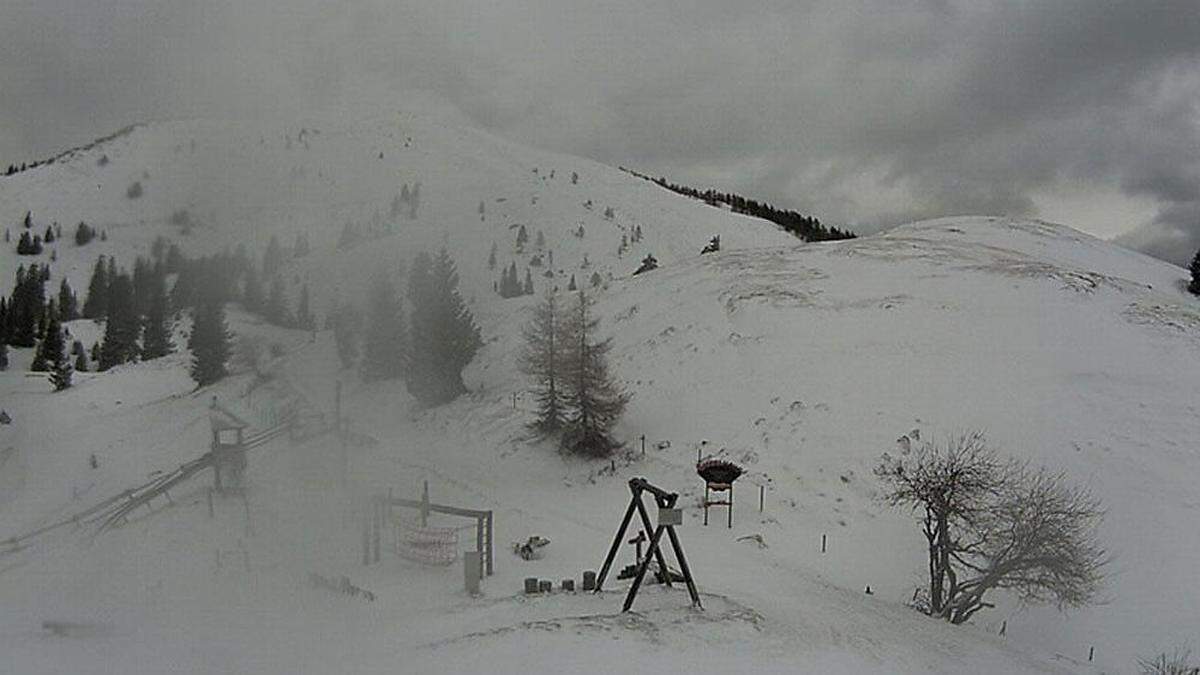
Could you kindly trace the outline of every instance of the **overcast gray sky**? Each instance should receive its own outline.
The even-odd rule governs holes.
[[[279,113],[283,108],[328,106],[362,98],[380,101],[417,87],[440,91],[480,124],[520,141],[758,197],[866,232],[916,218],[967,213],[1036,215],[1139,246],[1180,263],[1200,248],[1200,1],[1064,0],[990,2],[945,0],[690,2],[521,0],[5,0],[0,3],[0,164],[38,159],[136,121],[162,118]]]

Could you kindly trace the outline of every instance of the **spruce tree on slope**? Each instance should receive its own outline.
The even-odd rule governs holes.
[[[453,261],[443,248],[435,261],[423,252],[416,256],[410,276],[411,330],[411,345],[406,383],[411,393],[423,403],[430,406],[449,402],[466,391],[461,372],[472,359],[482,343],[480,332],[457,290],[458,278]]]
[[[263,310],[264,300],[264,293],[262,283],[256,265],[252,262],[247,265],[243,284],[242,305],[247,312],[258,313]]]
[[[400,298],[385,272],[380,272],[373,278],[367,298],[366,323],[361,374],[364,381],[399,378],[404,374],[408,344]],[[349,325],[356,318],[349,314],[340,318]],[[353,331],[353,324],[342,327],[342,331]],[[348,358],[343,358],[344,364]]]
[[[64,350],[61,328],[61,324],[58,319],[56,307],[52,299],[48,306],[46,327],[42,332],[43,337],[40,341],[30,368],[34,372],[50,372],[55,364],[60,361]]]
[[[226,328],[223,304],[218,300],[207,297],[202,300],[195,311],[193,328],[189,338],[188,347],[193,354],[190,374],[200,388],[218,381],[227,375],[226,362],[230,352],[229,335]]]
[[[607,354],[611,345],[609,340],[597,341],[594,336],[599,321],[592,316],[591,302],[582,289],[577,294],[575,305],[569,312],[563,331],[567,357],[564,377],[567,399],[571,411],[562,440],[564,449],[574,453],[600,457],[609,455],[618,445],[611,436],[611,430],[623,412],[630,396],[619,388],[607,371]]]
[[[78,318],[78,303],[76,295],[64,277],[60,283],[60,287],[58,297],[58,310],[59,316],[62,321],[71,321]]]
[[[0,371],[4,371],[7,370],[9,364],[8,357],[8,349],[7,344],[0,340]]]
[[[358,359],[363,319],[360,312],[354,307],[350,305],[344,305],[338,307],[329,318],[332,324],[338,356],[343,368],[349,368],[355,365]]]
[[[314,330],[316,325],[315,318],[312,314],[310,308],[309,293],[307,285],[302,285],[301,291],[295,316],[296,327],[306,330]]]
[[[276,236],[272,235],[269,242],[263,258],[262,271],[264,275],[269,277],[274,275],[282,265],[284,261],[283,254],[280,245]]]
[[[104,318],[107,314],[109,281],[104,256],[98,256],[88,288],[88,294],[82,312],[84,318],[96,320]]]
[[[73,371],[69,356],[65,349],[61,323],[57,315],[52,315],[49,321],[46,336],[43,341],[43,352],[50,365],[50,380],[55,391],[61,391],[71,387]]]
[[[273,324],[286,327],[291,325],[291,318],[287,306],[282,280],[277,275],[272,282],[269,295],[264,308],[263,313],[266,319]]]
[[[554,433],[563,427],[567,418],[566,403],[562,386],[562,373],[564,366],[564,346],[562,342],[562,311],[558,304],[557,294],[552,290],[547,290],[543,300],[533,308],[533,316],[523,330],[524,346],[519,358],[519,366],[522,373],[534,380],[535,392],[538,407],[535,420],[529,425],[544,436]]]
[[[1190,265],[1191,276],[1192,276],[1188,289],[1192,293],[1196,295],[1200,295],[1200,250],[1198,250]]]
[[[22,265],[17,269],[16,282],[8,309],[9,343],[19,347],[35,347],[39,329],[45,310],[45,294],[41,271],[36,264],[26,271]]]
[[[140,330],[140,319],[134,312],[132,280],[127,273],[119,272],[112,278],[109,290],[108,315],[97,370],[104,371],[114,366],[134,360],[139,352],[138,341]]]
[[[168,304],[164,278],[156,276],[153,287],[148,290],[149,295],[147,311],[143,321],[143,327],[141,357],[143,361],[165,356],[173,351],[173,346],[171,340],[171,328],[168,317]]]

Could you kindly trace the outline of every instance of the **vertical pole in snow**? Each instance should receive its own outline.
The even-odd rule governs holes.
[[[370,563],[370,523],[368,513],[364,512],[362,524],[362,564],[367,567]]]
[[[640,435],[641,445],[641,453],[644,458],[645,454],[645,434]]]
[[[342,388],[342,384],[339,379],[335,384],[335,409],[334,414],[336,431],[340,434],[341,432],[342,414],[341,408]]]
[[[381,540],[382,518],[382,504],[380,500],[375,500],[373,512],[373,530],[372,534],[373,540],[373,562],[379,563],[381,556]]]
[[[760,507],[759,509],[760,513],[763,512],[764,506],[764,493],[765,489],[764,485],[760,484],[759,486],[760,490],[759,489],[760,495]]]
[[[822,534],[821,543],[821,553],[825,553],[827,549],[826,542],[827,544],[827,539],[826,534]]]
[[[1092,663],[1094,656],[1094,646],[1090,646],[1089,649],[1088,661]]]
[[[487,543],[486,558],[486,574],[490,577],[493,573],[493,553],[494,549],[493,528],[493,511],[487,511],[486,530]]]
[[[483,567],[484,543],[484,527],[485,529],[484,517],[481,516],[477,518],[476,529],[476,551],[479,556],[479,569],[478,576],[482,578],[484,571]]]
[[[421,521],[422,527],[427,527],[427,523],[429,510],[429,493],[428,482],[426,479],[423,483],[422,503],[421,510]]]

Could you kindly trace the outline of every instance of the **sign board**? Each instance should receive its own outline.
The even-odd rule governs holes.
[[[677,508],[659,508],[658,519],[659,526],[677,526],[682,525],[682,510]]]

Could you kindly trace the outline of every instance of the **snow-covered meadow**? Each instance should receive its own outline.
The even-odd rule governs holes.
[[[804,245],[766,222],[715,209],[591,161],[528,149],[487,135],[444,111],[417,110],[352,124],[311,120],[289,124],[186,122],[150,125],[51,165],[0,180],[0,223],[16,232],[27,209],[39,224],[87,222],[107,230],[107,242],[59,242],[50,289],[65,275],[82,296],[96,254],[115,255],[124,266],[163,234],[195,254],[243,243],[260,252],[271,234],[289,247],[296,232],[307,232],[313,252],[286,263],[285,279],[310,285],[319,318],[338,301],[360,302],[368,275],[383,267],[397,273],[416,251],[447,245],[458,263],[462,292],[482,329],[486,344],[464,374],[470,393],[442,408],[420,411],[400,382],[362,383],[338,364],[330,331],[288,332],[231,309],[230,329],[281,344],[273,385],[255,389],[247,373],[197,393],[186,372],[186,353],[77,378],[62,394],[23,372],[29,350],[9,350],[14,365],[0,375],[0,405],[14,417],[0,432],[0,539],[57,521],[207,451],[209,401],[214,395],[262,429],[275,408],[293,401],[329,414],[339,379],[352,434],[343,489],[340,444],[329,434],[293,445],[283,438],[251,452],[247,497],[218,499],[209,517],[205,474],[122,527],[94,538],[90,527],[63,527],[0,559],[0,644],[11,672],[729,672],[1130,672],[1137,658],[1195,640],[1200,591],[1192,582],[1200,544],[1195,522],[1200,471],[1200,304],[1182,291],[1183,270],[1057,225],[1008,218],[964,217],[917,223],[853,241]],[[1101,496],[1108,511],[1100,537],[1113,556],[1102,604],[1066,614],[1004,602],[960,628],[924,617],[905,606],[924,570],[924,545],[913,517],[882,504],[872,469],[913,428],[927,438],[977,428],[1006,453],[1063,470]],[[617,431],[628,447],[612,464],[565,457],[526,431],[532,405],[515,361],[532,297],[502,299],[491,289],[502,267],[515,260],[522,273],[538,250],[513,247],[518,226],[543,233],[555,264],[531,269],[537,290],[601,274],[596,313],[613,341],[612,368],[634,397]],[[706,607],[694,612],[681,589],[646,588],[631,614],[620,614],[622,581],[603,594],[522,595],[523,578],[571,579],[599,566],[628,500],[627,480],[635,475],[680,493],[686,514],[680,533]],[[497,560],[479,599],[464,594],[461,565],[428,569],[385,552],[380,565],[360,565],[362,497],[389,491],[415,499],[426,479],[436,501],[496,512]],[[693,467],[699,446],[742,463],[733,528],[700,525],[703,486]],[[313,586],[309,574],[348,578],[376,595],[373,603]],[[401,186],[421,183],[417,217],[388,212]],[[536,534],[552,540],[542,558],[524,562],[508,546]],[[335,244],[347,220],[376,234],[340,251]],[[7,247],[0,254],[3,289],[22,259]],[[662,264],[650,274],[629,276],[647,252]],[[637,225],[645,237],[619,254],[620,241]],[[718,233],[723,251],[701,257],[698,251]],[[85,339],[99,328],[77,321],[69,329]],[[182,209],[192,224],[186,236],[174,215]],[[143,197],[127,198],[132,181],[143,183]],[[69,626],[57,636],[43,622]],[[485,264],[495,243],[498,265]]]

